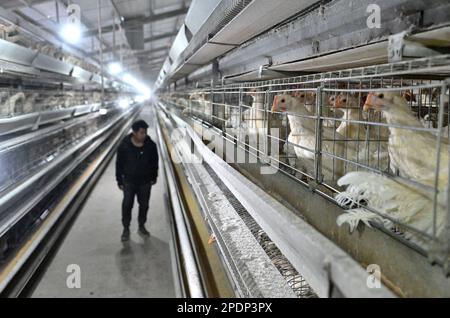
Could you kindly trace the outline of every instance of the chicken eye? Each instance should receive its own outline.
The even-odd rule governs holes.
[[[384,97],[384,94],[380,94],[377,96],[381,99],[385,98]]]
[[[306,96],[303,94],[301,94],[300,97],[303,98]]]
[[[343,103],[347,103],[347,99],[343,99],[342,101]]]
[[[285,103],[285,99],[282,99],[281,102],[284,103]]]

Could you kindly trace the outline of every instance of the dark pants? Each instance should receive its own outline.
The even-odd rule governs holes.
[[[124,227],[129,227],[132,217],[132,211],[134,203],[134,199],[137,195],[137,200],[139,204],[139,210],[138,221],[139,225],[144,225],[147,220],[147,213],[149,208],[149,204],[151,189],[151,184],[137,185],[130,183],[125,183],[123,187],[124,197],[122,204],[122,223]]]

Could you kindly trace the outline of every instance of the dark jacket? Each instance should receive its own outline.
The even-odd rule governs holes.
[[[156,145],[148,135],[142,148],[138,148],[132,143],[131,139],[132,133],[124,138],[118,148],[116,164],[116,178],[118,185],[122,185],[126,182],[140,185],[152,182],[156,182],[158,175],[158,154]]]

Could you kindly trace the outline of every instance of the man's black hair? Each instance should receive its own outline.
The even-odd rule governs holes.
[[[141,128],[144,129],[148,129],[149,127],[147,123],[143,120],[139,120],[135,122],[134,122],[132,126],[133,133],[134,132],[138,132]]]

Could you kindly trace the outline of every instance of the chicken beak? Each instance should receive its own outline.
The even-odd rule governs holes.
[[[275,96],[272,108],[272,112],[277,112],[279,107],[279,97],[277,96]]]
[[[383,107],[382,108],[383,105],[379,98],[374,94],[372,93],[370,93],[367,98],[365,103],[363,107],[364,112],[368,112],[371,109],[373,109],[377,111],[381,111]]]

